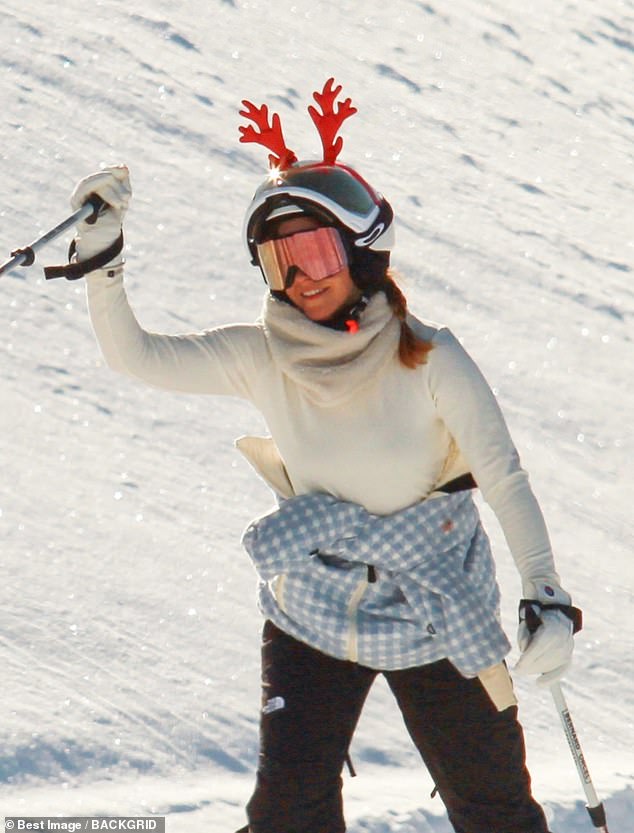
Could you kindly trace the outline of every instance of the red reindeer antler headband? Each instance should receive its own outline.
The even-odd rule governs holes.
[[[312,105],[308,107],[308,111],[319,133],[323,149],[323,161],[328,164],[334,164],[343,146],[343,139],[337,134],[343,122],[358,111],[351,104],[350,98],[338,103],[335,110],[335,101],[342,89],[341,85],[334,87],[334,78],[328,78],[321,92],[315,91],[312,96],[321,109],[321,113]],[[256,125],[239,126],[240,142],[261,144],[272,152],[269,156],[269,166],[286,171],[297,159],[295,153],[287,147],[281,127],[280,117],[277,113],[273,114],[270,125],[268,108],[265,104],[259,108],[247,100],[243,100],[244,110],[240,110],[240,115],[251,121]]]

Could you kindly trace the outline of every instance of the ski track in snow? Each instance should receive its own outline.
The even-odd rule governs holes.
[[[388,195],[397,212],[399,240],[394,260],[414,312],[450,324],[481,365],[498,395],[549,523],[561,576],[586,614],[565,692],[597,790],[605,801],[611,833],[634,833],[633,532],[631,513],[634,221],[634,3],[630,0],[512,3],[430,2],[220,0],[189,2],[101,0],[97,3],[3,0],[0,60],[0,231],[6,256],[66,216],[69,194],[77,179],[105,163],[124,160],[131,168],[135,196],[126,223],[127,287],[138,316],[148,328],[178,333],[258,316],[263,284],[248,263],[239,238],[243,211],[266,166],[265,154],[236,141],[240,99],[266,101],[281,114],[288,142],[305,158],[318,153],[317,136],[305,110],[312,91],[333,73],[360,111],[346,126],[343,156]],[[167,814],[169,833],[225,833],[241,827],[256,765],[259,619],[254,607],[254,573],[238,544],[243,526],[271,505],[271,496],[232,448],[236,435],[266,431],[258,414],[240,401],[170,395],[143,387],[105,370],[89,328],[81,283],[44,282],[38,266],[0,279],[0,446],[3,476],[0,482],[0,669],[0,814]],[[450,833],[442,808],[379,680],[363,716],[351,751],[360,777],[345,780],[347,815],[351,833]],[[550,699],[529,681],[516,680],[535,793],[545,806],[553,833],[580,833],[591,829],[576,773]],[[519,582],[495,520],[485,505],[482,512],[497,551],[505,625],[513,634]],[[69,239],[42,253],[39,262],[62,262]]]

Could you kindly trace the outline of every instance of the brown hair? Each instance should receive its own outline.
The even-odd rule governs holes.
[[[417,336],[407,322],[407,300],[396,282],[393,270],[387,269],[382,288],[394,313],[401,323],[401,330],[399,344],[399,357],[401,364],[410,369],[414,369],[418,366],[426,363],[427,355],[433,348],[433,344]]]

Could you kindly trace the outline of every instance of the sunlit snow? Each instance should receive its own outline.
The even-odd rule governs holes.
[[[128,291],[139,318],[147,328],[180,333],[258,317],[264,287],[241,245],[242,213],[266,169],[266,152],[237,142],[241,98],[267,103],[282,116],[286,138],[303,159],[319,153],[318,137],[306,112],[312,93],[334,74],[360,112],[346,123],[343,159],[358,167],[391,201],[398,215],[396,265],[415,313],[450,325],[482,367],[500,400],[549,524],[563,583],[586,613],[574,664],[564,687],[596,789],[605,802],[611,833],[634,832],[634,606],[632,449],[634,346],[634,3],[630,0],[452,2],[320,0],[98,0],[94,3],[1,0],[0,69],[0,261],[68,215],[70,191],[79,178],[112,161],[129,164],[135,194],[125,227]],[[166,814],[168,833],[230,833],[242,825],[256,765],[260,626],[253,569],[238,544],[243,527],[273,501],[232,445],[238,435],[266,430],[257,412],[237,400],[163,394],[105,369],[88,322],[82,283],[44,282],[40,264],[64,262],[70,235],[43,252],[37,265],[0,278],[0,670],[0,815]],[[351,751],[359,777],[344,779],[347,816],[351,833],[449,833],[449,826],[384,684],[372,691]],[[516,680],[536,796],[546,807],[553,833],[589,832],[584,796],[551,699],[530,680]],[[482,511],[496,548],[506,629],[513,636],[520,583],[496,521],[485,505]]]

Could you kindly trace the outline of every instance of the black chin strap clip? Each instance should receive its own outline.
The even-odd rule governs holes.
[[[120,254],[123,249],[124,243],[123,231],[119,236],[106,250],[93,256],[82,262],[76,262],[58,266],[50,266],[44,268],[44,273],[47,280],[58,278],[65,278],[70,281],[79,279],[91,272],[104,266]],[[68,256],[70,261],[75,253],[76,247],[74,239],[71,243]]]
[[[359,321],[361,315],[366,308],[370,300],[368,296],[364,295],[346,312],[344,321],[345,329],[352,334],[358,332],[360,326]]]

